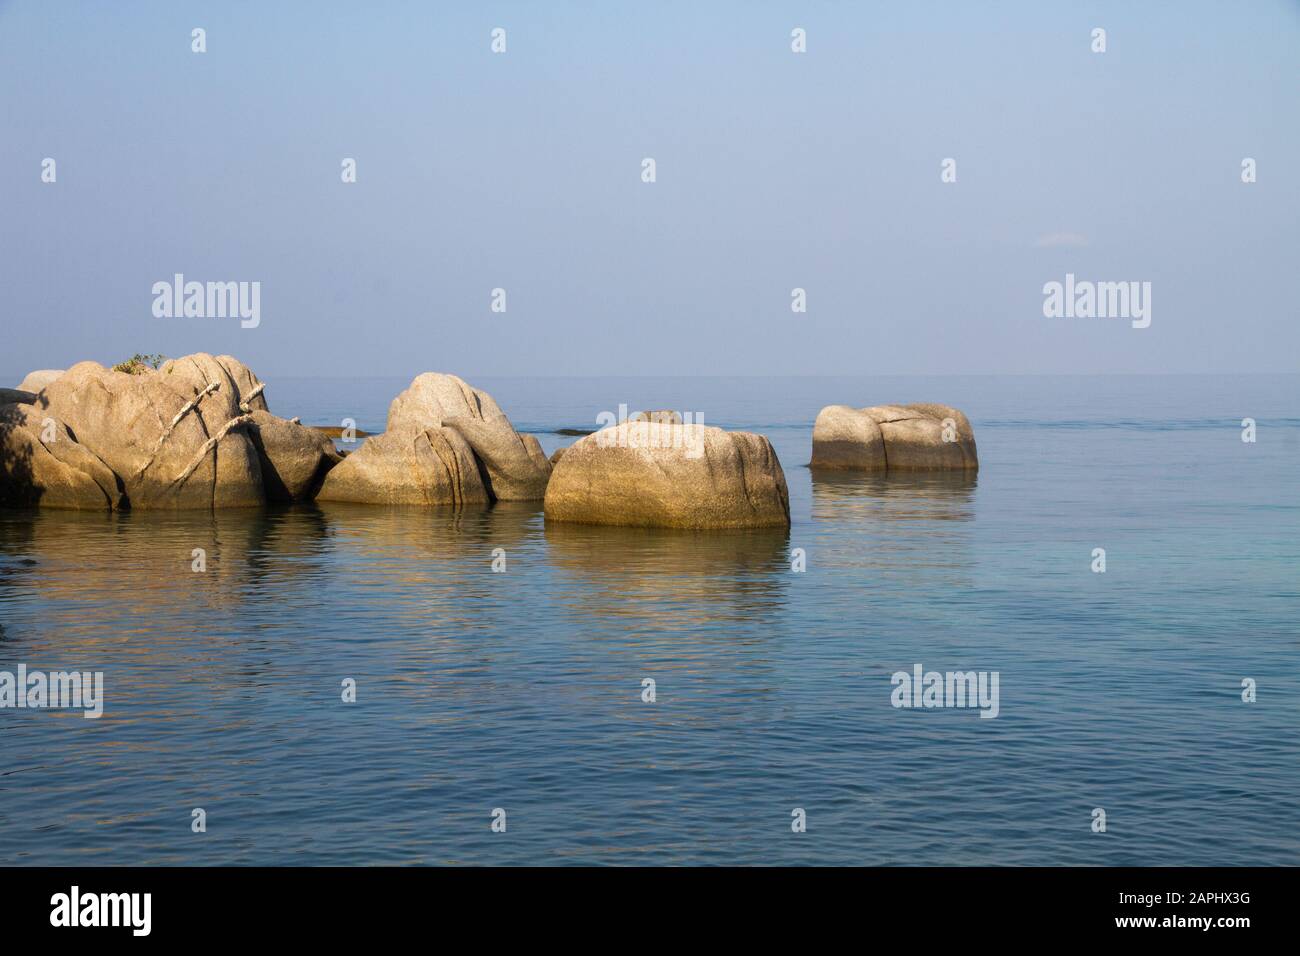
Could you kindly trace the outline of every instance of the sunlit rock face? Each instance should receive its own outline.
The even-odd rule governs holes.
[[[13,408],[32,408],[32,413],[10,413],[2,450],[6,501],[51,507],[158,508],[172,509],[256,506],[268,500],[296,500],[310,497],[326,471],[341,459],[327,438],[268,412],[263,383],[239,359],[198,353],[165,362],[156,370],[135,362],[128,371],[83,361],[64,372],[50,370],[30,374],[24,382],[37,390]]]
[[[79,362],[44,389],[39,398],[44,408],[64,422],[80,444],[97,454],[121,478],[131,508],[189,508],[255,505],[263,501],[261,475],[256,452],[239,422],[238,400],[219,380],[214,388],[189,390],[187,376],[178,375],[171,383],[164,379],[164,372],[147,369],[138,375],[106,368],[94,362]]]
[[[544,508],[546,521],[649,527],[705,529],[789,527],[788,491],[783,470],[770,442],[763,436],[713,427],[629,420],[578,440],[558,459],[546,491]]]
[[[17,387],[18,390],[34,393],[38,393],[63,374],[63,370],[36,370],[29,373]]]
[[[543,498],[552,467],[534,436],[520,436],[491,395],[470,385],[455,375],[427,372],[416,377],[408,388],[398,395],[390,405],[386,427],[391,431],[412,428],[423,430],[449,428],[459,433],[470,446],[483,468],[485,484],[493,500],[514,501],[539,500]]]
[[[821,410],[814,425],[812,467],[816,469],[837,469],[875,471],[935,471],[950,470],[973,471],[978,470],[978,460],[973,430],[967,417],[954,407],[932,403],[879,406],[857,409],[843,405],[827,406]]]
[[[117,475],[96,455],[73,439],[65,426],[46,412],[26,403],[0,404],[0,504],[13,507],[40,507],[86,510],[111,510],[121,507],[123,496]]]
[[[327,501],[398,505],[449,505],[488,504],[491,499],[482,478],[474,451],[455,429],[439,427],[421,428],[411,425],[403,425],[367,439],[360,449],[350,454],[326,476],[317,497],[318,501]]]

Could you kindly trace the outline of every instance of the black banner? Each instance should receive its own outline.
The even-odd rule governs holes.
[[[39,869],[9,869],[1,873],[8,940],[47,937],[52,943],[75,932],[81,941],[104,939],[218,942],[287,939],[333,943],[374,940],[462,922],[476,912],[488,918],[489,934],[533,932],[562,920],[575,936],[620,928],[661,938],[664,928],[697,921],[745,936],[786,922],[792,928],[836,930],[877,938],[936,936],[935,941],[1010,939],[1052,931],[1060,939],[1131,936],[1144,941],[1209,939],[1229,945],[1255,930],[1282,927],[1281,911],[1293,874],[1281,869],[1181,868],[1157,869],[639,869],[295,869]]]

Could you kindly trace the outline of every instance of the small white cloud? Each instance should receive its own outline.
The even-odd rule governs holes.
[[[1065,232],[1055,232],[1039,236],[1034,242],[1034,248],[1081,248],[1089,245],[1088,237],[1079,233]]]

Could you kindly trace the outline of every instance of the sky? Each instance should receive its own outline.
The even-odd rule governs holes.
[[[135,353],[233,353],[262,376],[409,376],[428,369],[472,376],[1278,373],[1300,371],[1300,2],[652,2],[103,2],[0,0],[0,372],[10,377],[90,359],[112,364]],[[179,273],[189,280],[260,282],[260,324],[248,329],[232,318],[155,317],[153,286]],[[1151,282],[1151,326],[1138,329],[1123,319],[1044,317],[1044,283],[1077,280]],[[192,29],[206,30],[206,53],[192,52]],[[343,159],[356,159],[357,182],[342,182]],[[806,30],[806,53],[791,51],[793,29]],[[807,312],[791,311],[794,288],[806,290]],[[1257,182],[1241,182],[1245,157],[1255,159]],[[506,52],[492,52],[493,29],[505,29]],[[956,182],[942,182],[941,163],[956,160]],[[1093,29],[1106,30],[1106,52],[1093,52]],[[642,182],[644,158],[655,159],[655,182]],[[55,159],[55,182],[42,182],[44,159]],[[504,313],[490,309],[496,288],[506,290]]]

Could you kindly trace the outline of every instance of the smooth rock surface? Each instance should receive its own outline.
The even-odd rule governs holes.
[[[884,471],[886,467],[884,438],[879,425],[872,416],[861,410],[842,405],[824,407],[816,418],[813,433],[813,448],[811,466],[815,468],[835,468]]]
[[[223,394],[221,386],[211,391],[201,391],[196,374],[174,372],[165,379],[162,370],[131,374],[111,370],[91,361],[76,364],[41,392],[39,405],[64,423],[79,442],[105,462],[121,479],[132,508],[202,508],[258,505],[264,501],[258,456],[246,431],[247,422],[228,391]]]
[[[19,390],[37,393],[64,373],[64,370],[36,370],[29,373],[17,387]]]
[[[482,479],[475,453],[459,433],[449,428],[422,428],[404,426],[369,438],[327,473],[316,500],[399,505],[448,505],[487,504],[491,500]]]
[[[122,491],[116,474],[97,456],[72,438],[65,426],[48,413],[29,404],[12,404],[0,408],[0,504],[19,507],[30,506],[92,510],[114,510],[122,506]]]
[[[552,467],[534,437],[519,434],[491,396],[451,374],[427,372],[416,377],[408,388],[397,396],[390,405],[387,423],[389,432],[405,428],[426,429],[451,428],[463,435],[483,467],[487,490],[495,500],[515,501],[538,500],[544,496]]]
[[[931,403],[918,403],[907,405],[887,405],[856,409],[842,405],[827,406],[819,413],[814,426],[811,468],[819,469],[847,469],[877,471],[978,470],[978,459],[973,430],[967,417],[954,407]]]
[[[569,446],[555,466],[545,496],[545,520],[591,524],[704,529],[790,526],[788,493],[783,470],[767,438],[746,432],[727,432],[715,427],[626,421],[586,437]]]

